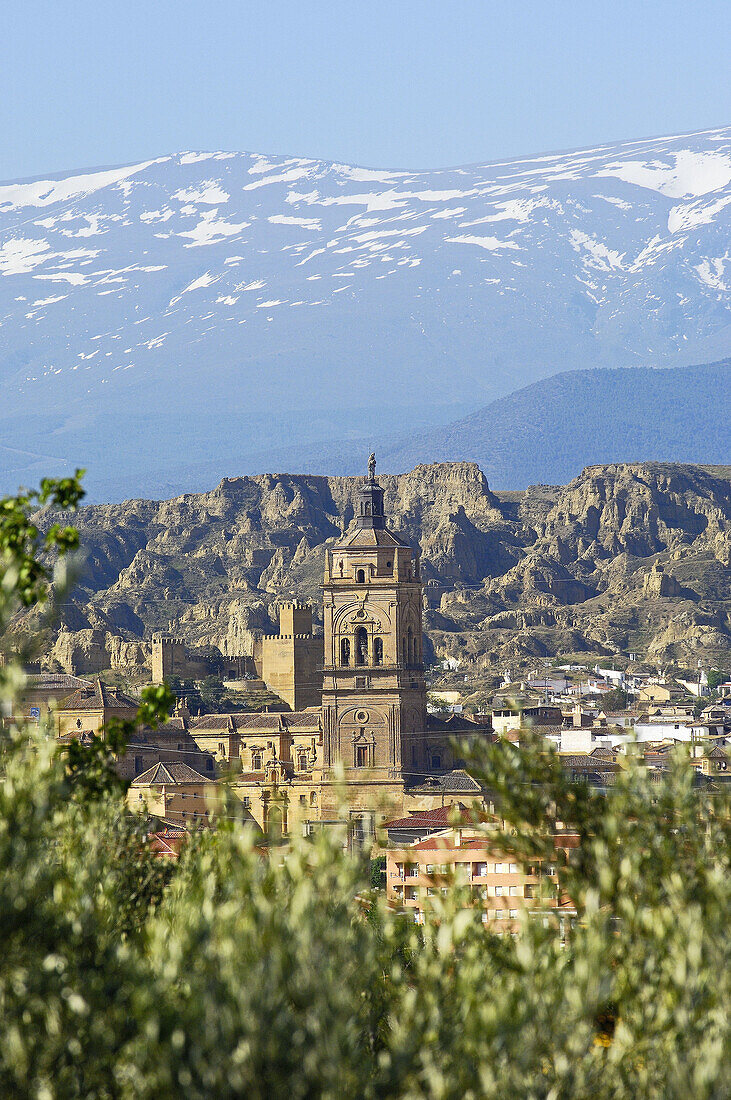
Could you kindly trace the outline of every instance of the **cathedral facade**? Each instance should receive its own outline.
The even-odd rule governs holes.
[[[349,530],[326,551],[323,582],[324,652],[317,683],[322,683],[321,705],[277,714],[239,713],[186,717],[187,728],[200,747],[214,753],[234,773],[233,791],[263,830],[304,831],[334,823],[346,824],[366,843],[380,821],[414,808],[428,808],[432,803],[428,783],[453,768],[449,736],[465,732],[427,714],[422,621],[423,587],[418,553],[387,527],[383,491],[375,476],[375,459],[371,456],[369,471],[357,493],[354,518]],[[449,802],[443,783],[434,798]]]

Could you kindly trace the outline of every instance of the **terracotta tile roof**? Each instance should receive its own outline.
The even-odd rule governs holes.
[[[466,807],[460,803],[456,806],[445,806],[425,811],[417,811],[407,817],[385,822],[383,828],[388,829],[430,828],[439,829],[447,827],[456,820],[470,820]]]
[[[124,709],[137,711],[138,702],[117,689],[108,687],[101,681],[96,681],[92,685],[79,688],[71,694],[64,700],[60,709],[64,711],[76,710]]]
[[[459,768],[441,775],[428,776],[407,789],[413,794],[460,793],[478,795],[482,789],[478,783],[464,771]]]
[[[183,845],[187,842],[188,834],[186,830],[167,827],[160,831],[148,834],[148,842],[154,855],[161,857],[178,858]]]
[[[430,837],[415,843],[409,846],[409,850],[417,851],[434,850],[447,850],[459,852],[464,851],[487,850],[487,837],[465,840],[458,846],[451,842],[449,836],[443,837]]]
[[[193,731],[235,732],[240,729],[258,729],[270,731],[277,731],[280,727],[278,713],[253,714],[249,713],[225,713],[201,716],[190,720],[189,727]]]
[[[320,729],[320,709],[295,712],[254,713],[238,712],[200,716],[189,721],[189,728],[196,732],[213,732],[232,733],[240,730],[247,731],[277,732],[281,730],[300,729]]]
[[[209,784],[215,781],[209,776],[205,776],[185,763],[165,763],[159,762],[148,769],[133,780],[131,785],[135,787],[144,786],[151,786],[174,785],[193,783],[202,783]]]
[[[493,856],[500,855],[508,857],[509,853],[497,849],[492,837],[486,832],[485,836],[467,839],[463,839],[460,845],[448,845],[449,850],[462,851],[489,850]],[[444,850],[447,846],[448,836],[428,837],[409,846],[409,850],[419,851],[424,850]],[[579,847],[580,841],[578,834],[559,834],[553,836],[554,846],[561,849],[574,849]],[[515,859],[512,855],[510,858]]]
[[[312,710],[296,712],[282,712],[280,716],[283,726],[288,729],[295,728],[319,729],[320,725],[320,709],[318,708]]]
[[[614,759],[605,758],[601,756],[597,757],[592,754],[582,754],[560,753],[558,758],[562,766],[575,768],[584,767],[588,770],[593,771],[615,771],[619,770],[619,766]]]
[[[370,547],[377,546],[403,547],[408,546],[387,528],[355,528],[336,543],[336,547]]]

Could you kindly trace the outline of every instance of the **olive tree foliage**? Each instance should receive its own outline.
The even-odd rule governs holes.
[[[111,777],[113,757],[79,754],[71,768],[46,731],[10,723],[3,733],[0,792],[0,1095],[18,1097],[210,1098],[479,1098],[725,1098],[730,1094],[729,819],[725,797],[694,789],[688,761],[678,756],[666,780],[654,784],[632,758],[608,796],[570,782],[541,744],[458,747],[473,773],[490,789],[501,824],[492,832],[496,847],[527,867],[558,862],[552,829],[571,830],[580,842],[560,867],[562,892],[574,902],[578,918],[566,941],[554,913],[523,919],[516,938],[491,935],[458,889],[431,897],[419,927],[389,908],[383,891],[371,889],[369,862],[348,855],[336,830],[269,847],[223,806],[216,827],[192,836],[173,872],[163,875]],[[164,699],[147,699],[148,717]],[[2,689],[9,700],[11,676]]]

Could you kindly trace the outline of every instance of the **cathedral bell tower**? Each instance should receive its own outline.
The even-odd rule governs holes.
[[[368,476],[358,493],[355,516],[349,531],[326,554],[324,585],[324,677],[322,703],[324,734],[324,766],[330,768],[341,761],[351,781],[366,775],[376,779],[399,779],[419,757],[426,724],[426,700],[422,643],[422,587],[418,555],[386,526],[382,489],[375,477],[375,455],[370,455]]]

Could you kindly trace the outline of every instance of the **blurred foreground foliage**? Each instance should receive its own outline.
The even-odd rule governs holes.
[[[694,789],[687,761],[678,756],[666,780],[649,784],[639,764],[627,768],[608,797],[571,783],[537,745],[471,750],[470,768],[492,791],[505,825],[499,845],[527,865],[558,858],[547,830],[558,824],[579,833],[580,846],[562,874],[579,916],[566,944],[554,918],[524,920],[517,938],[494,936],[453,898],[437,896],[421,927],[388,910],[383,892],[371,889],[369,864],[344,852],[341,839],[325,833],[264,852],[252,832],[224,814],[216,827],[193,837],[174,868],[154,858],[139,821],[126,813],[118,788],[103,779],[113,760],[79,756],[73,770],[57,755],[50,731],[6,721],[0,746],[0,1096],[47,1098],[87,1097],[408,1098],[727,1098],[731,1093],[729,914],[729,815],[725,797]],[[4,701],[11,705],[20,676],[11,672],[2,679]],[[165,699],[145,703],[153,716]]]

